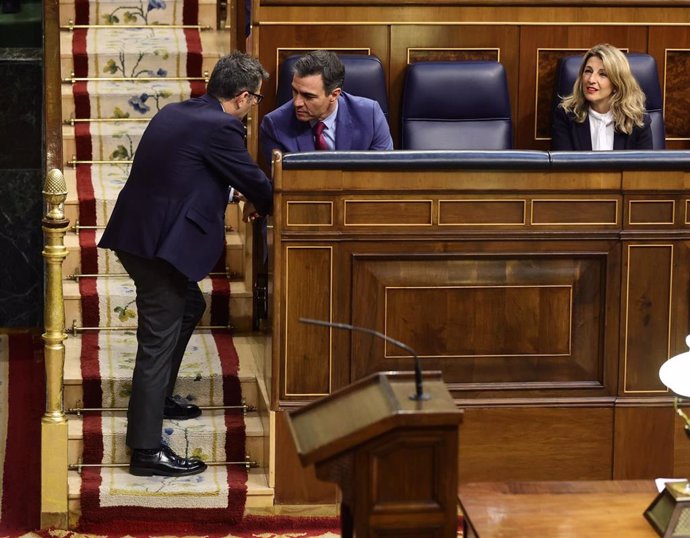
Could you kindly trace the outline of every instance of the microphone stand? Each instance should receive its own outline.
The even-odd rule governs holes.
[[[422,373],[419,357],[416,352],[409,346],[395,339],[375,330],[344,323],[332,322],[306,318],[299,318],[299,321],[303,323],[346,330],[362,332],[376,336],[408,352],[414,358],[415,392],[409,396],[409,400],[420,401],[430,400],[430,395],[423,392]]]

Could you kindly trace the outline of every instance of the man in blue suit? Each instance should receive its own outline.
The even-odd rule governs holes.
[[[304,152],[318,150],[393,150],[393,145],[388,124],[379,104],[373,100],[348,94],[342,91],[345,74],[345,67],[334,52],[318,50],[306,54],[296,62],[292,83],[293,99],[265,116],[261,122],[260,139],[263,158],[267,164],[271,162],[272,149],[279,149],[283,152]]]
[[[239,191],[247,200],[244,216],[269,214],[272,209],[272,185],[247,152],[244,140],[245,130],[241,120],[262,97],[259,93],[262,81],[269,76],[257,60],[243,53],[235,52],[220,59],[212,72],[205,95],[165,106],[150,122],[136,151],[130,175],[120,194],[99,245],[114,250],[136,285],[138,318],[138,347],[128,411],[127,445],[133,450],[129,469],[133,475],[183,476],[201,472],[207,467],[200,459],[180,457],[160,441],[164,417],[181,420],[200,416],[200,408],[173,394],[182,357],[193,330],[205,310],[205,302],[197,283],[211,271],[223,251],[225,210],[233,189]]]

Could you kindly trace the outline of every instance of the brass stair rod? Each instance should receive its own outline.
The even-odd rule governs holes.
[[[70,408],[65,412],[68,414],[79,415],[84,412],[123,412],[127,411],[128,407],[112,407],[108,408],[90,407],[88,408]],[[197,406],[202,410],[207,410],[212,411],[216,410],[239,409],[254,409],[253,406],[249,406],[245,404],[240,405],[228,406]]]
[[[80,230],[94,230],[105,229],[106,225],[96,225],[92,226],[84,225],[78,225],[78,221],[74,226],[70,227],[68,231],[71,232],[77,232]],[[235,229],[230,225],[225,225],[225,231],[232,231]]]
[[[78,164],[123,164],[127,165],[132,164],[133,160],[81,160],[73,159],[69,161],[68,160],[67,164],[74,167]]]
[[[129,24],[125,24],[121,25],[117,25],[117,29],[197,29],[201,31],[208,31],[212,29],[211,26],[205,25],[190,25],[168,24],[145,24],[141,25]],[[93,25],[87,24],[75,24],[70,20],[67,25],[61,25],[60,30],[72,31],[76,29],[114,29],[116,25],[107,25],[97,24]]]
[[[75,320],[70,330],[69,328],[64,329],[71,332],[72,336],[77,336],[78,332],[91,331],[109,331],[113,332],[122,331],[136,331],[138,326],[126,326],[114,327],[110,326],[94,327],[78,327]],[[204,330],[234,330],[235,327],[231,325],[202,325],[197,325],[195,329]]]
[[[75,123],[82,123],[91,122],[95,123],[99,122],[137,122],[141,123],[150,121],[150,118],[71,118],[63,121],[64,125],[70,125],[74,126]]]
[[[178,81],[201,81],[208,82],[209,78],[208,72],[204,72],[203,76],[197,77],[75,77],[73,72],[70,77],[62,79],[62,83],[69,83],[73,84],[77,82],[97,82],[101,81],[106,82],[127,82]]]
[[[82,469],[87,467],[96,468],[124,468],[129,467],[129,463],[105,463],[85,464],[81,463],[79,464],[70,464],[68,467],[69,470],[81,473]],[[207,466],[226,466],[233,465],[244,466],[248,471],[252,468],[258,468],[258,463],[254,461],[247,461],[243,462],[237,461],[221,461],[217,462],[205,462]]]
[[[101,277],[114,278],[130,278],[130,275],[126,273],[109,273],[87,274],[82,274],[76,273],[65,277],[69,280],[79,281],[79,279],[84,278],[97,278]],[[208,274],[209,277],[229,277],[229,272],[213,272]]]

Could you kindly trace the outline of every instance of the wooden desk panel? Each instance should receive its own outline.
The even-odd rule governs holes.
[[[542,538],[600,538],[605,537],[654,538],[658,536],[642,514],[658,493],[651,480],[638,481],[546,482],[489,483],[476,483],[459,486],[460,505],[465,516],[465,538],[537,537]]]

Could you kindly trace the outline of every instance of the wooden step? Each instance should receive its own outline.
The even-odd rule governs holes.
[[[230,298],[229,302],[230,320],[231,326],[237,330],[242,331],[247,331],[251,330],[252,303],[252,294],[251,289],[247,289],[245,282],[241,281],[230,281]],[[83,327],[81,312],[82,307],[81,296],[79,290],[79,285],[76,281],[68,280],[64,280],[63,285],[66,330],[71,331],[73,327]],[[203,323],[208,325],[208,319]],[[135,326],[134,322],[131,326]]]
[[[64,380],[64,410],[83,408],[83,396],[81,362],[81,335],[69,336],[64,342],[65,349]],[[238,375],[245,404],[253,408],[258,408],[262,405],[258,392],[256,373],[256,366],[257,356],[249,350],[253,347],[250,341],[251,337],[239,336],[234,336],[233,341],[239,357],[239,370]]]
[[[200,32],[201,45],[203,53],[202,68],[202,73],[207,72],[209,76],[217,61],[221,56],[230,52],[230,30],[222,31],[204,31]],[[61,75],[63,80],[71,78],[74,71],[72,48],[73,33],[64,30],[60,35]],[[106,74],[98,74],[99,77],[106,78]],[[98,32],[104,30],[94,30]],[[133,29],[133,33],[137,31]]]
[[[246,510],[265,508],[273,506],[274,500],[274,489],[268,486],[267,470],[259,467],[248,471],[247,489]],[[68,474],[68,490],[70,527],[75,528],[81,513],[80,504],[80,499],[81,477],[77,471],[70,471]]]
[[[250,413],[245,416],[246,436],[245,452],[258,467],[267,467],[267,463],[264,459],[265,445],[267,438],[260,419],[256,413]],[[69,440],[68,449],[69,465],[77,465],[81,460],[83,448],[83,417],[71,414],[68,418]],[[213,427],[209,420],[203,420],[213,417],[222,417],[223,411],[211,411],[205,410],[200,418],[178,423],[180,427],[188,425],[197,430],[204,427],[204,422],[209,422],[208,426],[209,430]],[[125,455],[124,443],[126,418],[125,420],[126,411],[117,412],[104,412],[104,416],[117,416],[122,417],[122,421],[118,421],[118,426],[122,426],[114,435],[117,443],[122,447],[114,452]],[[182,450],[178,447],[171,445],[175,451],[182,454]],[[175,427],[175,423],[166,420],[165,424]]]
[[[226,234],[226,254],[225,265],[229,273],[234,279],[242,276],[245,272],[246,263],[243,240],[242,236],[237,231],[231,231]],[[73,233],[69,233],[65,235],[64,242],[68,252],[63,265],[63,274],[66,279],[71,280],[77,275],[81,274],[81,250],[79,244],[79,239],[77,235]]]
[[[198,17],[198,25],[217,28],[217,2],[214,0],[199,0],[198,4],[199,8]],[[59,8],[59,18],[61,27],[68,27],[75,19],[75,6],[74,1],[61,0]],[[105,24],[104,20],[100,19],[97,24]],[[97,21],[92,21],[93,25]]]

